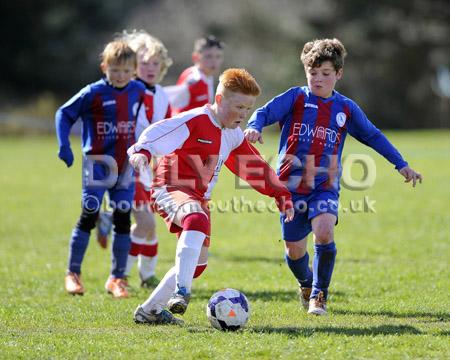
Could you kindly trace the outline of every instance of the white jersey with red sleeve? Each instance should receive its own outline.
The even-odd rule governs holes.
[[[214,99],[214,80],[213,76],[207,76],[196,66],[192,66],[183,71],[178,80],[176,85],[163,87],[166,92],[167,92],[172,109],[174,115],[184,111],[190,110],[194,108],[200,107],[208,103],[213,103]]]
[[[290,192],[281,183],[273,170],[262,158],[255,148],[246,141],[240,128],[232,129],[222,128],[214,118],[209,105],[205,105],[151,125],[143,132],[138,141],[128,151],[129,155],[140,152],[162,157],[158,162],[153,183],[153,187],[166,187],[168,191],[175,190],[182,191],[199,200],[209,200],[213,188],[217,181],[219,173],[224,163],[229,159],[227,166],[237,175],[248,182],[260,193],[276,198],[280,209],[285,207],[292,207]]]

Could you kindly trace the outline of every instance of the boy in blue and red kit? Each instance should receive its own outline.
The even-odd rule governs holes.
[[[131,170],[128,164],[127,148],[135,142],[135,130],[139,118],[144,124],[148,124],[142,104],[145,88],[140,82],[132,80],[136,69],[136,54],[128,45],[126,41],[119,40],[108,43],[102,54],[101,70],[105,74],[104,78],[83,88],[80,92],[59,108],[56,114],[56,131],[59,144],[59,157],[69,168],[74,160],[69,140],[70,129],[79,117],[82,121],[83,178],[82,197],[82,213],[72,233],[69,251],[69,264],[65,279],[65,288],[68,293],[75,295],[83,295],[85,290],[80,278],[82,261],[88,245],[91,230],[95,227],[103,197],[107,190],[114,209],[113,216],[114,229],[111,274],[105,285],[106,290],[118,299],[128,297],[125,281],[123,279],[130,247],[130,215],[135,188]]]
[[[245,133],[250,142],[263,142],[261,133],[263,128],[278,121],[281,128],[278,175],[291,191],[296,210],[296,215],[293,221],[288,223],[281,222],[287,264],[299,283],[299,298],[309,314],[326,315],[326,302],[336,255],[336,248],[334,240],[334,230],[338,217],[339,180],[341,170],[341,155],[347,133],[369,146],[386,158],[405,178],[407,182],[413,181],[413,186],[422,179],[420,174],[411,169],[396,149],[381,132],[373,125],[355,102],[334,90],[336,82],[342,77],[344,60],[347,51],[338,39],[321,39],[306,43],[301,54],[301,60],[304,65],[308,86],[292,88],[271,100],[252,115]],[[311,231],[314,235],[314,255],[312,272],[309,267],[306,239]]]

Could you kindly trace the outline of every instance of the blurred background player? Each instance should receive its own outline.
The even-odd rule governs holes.
[[[208,104],[152,125],[143,132],[138,142],[129,149],[130,162],[135,169],[146,168],[152,156],[158,155],[162,156],[156,168],[152,189],[152,196],[155,208],[164,219],[170,232],[177,233],[178,239],[174,266],[169,270],[145,303],[137,307],[134,316],[135,322],[151,324],[182,324],[181,320],[171,314],[183,314],[186,310],[190,299],[192,280],[202,274],[207,265],[210,231],[210,215],[208,205],[212,190],[217,181],[221,169],[224,163],[234,173],[248,182],[260,193],[275,198],[281,212],[286,212],[286,221],[290,221],[294,214],[290,194],[278,179],[275,173],[259,154],[256,149],[245,140],[240,124],[245,121],[260,92],[259,86],[251,75],[243,69],[228,69],[221,76],[213,106]],[[256,167],[259,171],[259,176],[254,173]],[[245,165],[250,160],[252,167]]]
[[[183,71],[178,80],[176,85],[164,87],[169,96],[172,109],[172,115],[195,108],[202,106],[208,103],[212,104],[214,101],[214,93],[215,89],[214,82],[214,76],[218,76],[223,60],[223,53],[224,43],[220,41],[210,34],[208,37],[198,39],[195,41],[192,59],[194,65]]]
[[[82,122],[83,177],[82,196],[82,211],[78,222],[73,230],[70,245],[68,270],[65,279],[65,288],[68,293],[82,295],[86,291],[81,281],[81,266],[89,241],[91,231],[95,226],[105,192],[109,192],[109,198],[114,205],[113,220],[114,229],[112,249],[112,263],[110,276],[105,285],[106,290],[117,298],[127,297],[128,293],[123,279],[130,247],[130,219],[131,207],[134,194],[134,185],[128,164],[127,148],[135,142],[135,131],[138,119],[146,123],[143,101],[145,88],[140,82],[132,80],[136,69],[136,55],[125,40],[117,40],[107,44],[102,54],[101,69],[105,77],[98,81],[88,85],[58,109],[55,120],[59,149],[58,157],[70,167],[74,160],[69,139],[70,129],[79,117]]]
[[[166,48],[160,40],[141,30],[130,34],[124,33],[124,39],[137,54],[137,73],[136,80],[140,81],[145,87],[144,105],[147,119],[151,124],[171,116],[171,110],[168,98],[163,88],[159,83],[164,77],[172,63]],[[152,176],[150,165],[144,172],[136,173],[136,189],[132,211],[135,221],[131,228],[131,245],[125,274],[127,281],[131,270],[137,259],[140,279],[142,287],[154,287],[158,284],[158,280],[155,276],[155,270],[157,261],[158,243],[154,216],[150,206],[150,188]],[[105,229],[109,230],[112,219],[106,212],[100,219],[98,226],[98,238],[106,237]],[[145,127],[139,126],[136,130],[136,140],[140,135]]]
[[[308,309],[308,313],[318,315],[325,314],[329,286],[334,267],[336,252],[334,237],[334,228],[338,219],[339,180],[341,172],[341,156],[347,132],[362,143],[369,146],[390,161],[405,179],[415,185],[417,180],[421,181],[422,176],[411,169],[398,151],[388,140],[368,119],[364,113],[354,101],[340,94],[334,89],[337,81],[341,79],[346,51],[342,43],[336,39],[321,39],[306,43],[301,54],[308,86],[291,88],[254,112],[245,131],[246,138],[251,142],[263,142],[261,134],[263,127],[279,122],[281,129],[278,172],[280,180],[286,183],[291,192],[294,203],[300,205],[293,221],[286,224],[281,216],[282,235],[285,243],[286,263],[297,280],[300,286],[299,296],[303,306]],[[310,232],[314,233],[314,256],[312,273],[308,264],[309,258],[306,241]]]

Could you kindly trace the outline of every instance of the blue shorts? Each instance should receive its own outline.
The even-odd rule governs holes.
[[[119,175],[111,173],[107,166],[99,162],[90,164],[85,161],[83,166],[82,206],[85,212],[94,213],[100,211],[105,192],[108,191],[110,200],[109,206],[122,212],[127,212],[131,210],[133,206],[133,201],[135,190],[135,183],[131,169],[128,167]]]
[[[338,217],[338,202],[339,196],[337,193],[330,191],[316,191],[308,195],[291,194],[294,205],[295,213],[294,219],[288,223],[284,223],[285,216],[281,214],[280,218],[282,234],[282,239],[286,241],[295,241],[303,239],[312,231],[311,220],[318,215],[325,213],[329,213]]]

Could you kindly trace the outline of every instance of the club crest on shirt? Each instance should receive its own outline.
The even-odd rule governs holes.
[[[336,121],[339,127],[343,127],[346,121],[346,117],[347,117],[345,113],[342,112],[338,112],[336,116]]]

